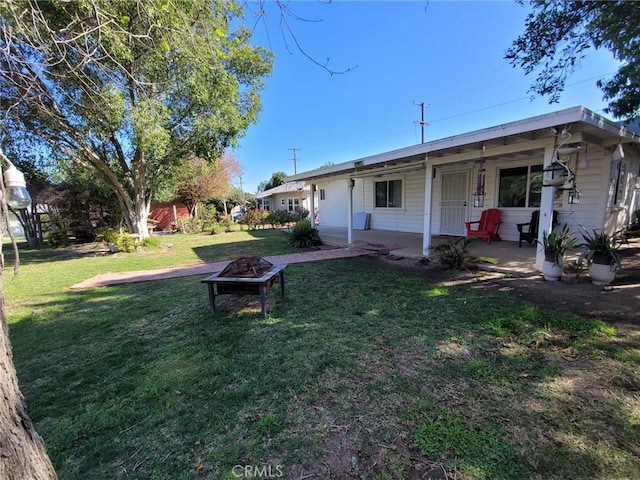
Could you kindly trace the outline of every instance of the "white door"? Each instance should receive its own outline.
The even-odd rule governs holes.
[[[440,233],[446,235],[457,235],[464,236],[466,233],[464,223],[467,217],[467,192],[468,176],[467,172],[457,172],[455,173],[443,173],[441,181],[441,205],[440,228]]]

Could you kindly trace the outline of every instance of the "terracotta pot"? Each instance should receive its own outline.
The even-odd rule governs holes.
[[[563,268],[556,263],[548,260],[544,260],[543,265],[542,272],[545,280],[552,281],[556,281],[560,280],[563,272]]]
[[[596,285],[607,285],[613,281],[615,277],[616,273],[615,274],[616,269],[615,265],[594,263],[591,263],[589,267],[589,275],[593,284]]]

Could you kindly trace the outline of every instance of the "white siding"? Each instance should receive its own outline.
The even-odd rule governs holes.
[[[564,195],[564,204],[557,208],[559,224],[567,223],[572,230],[580,232],[581,226],[589,230],[596,228],[603,228],[605,215],[605,205],[607,198],[611,198],[613,187],[608,175],[610,171],[608,158],[603,158],[606,153],[602,147],[590,146],[588,152],[588,162],[583,162],[582,153],[579,159],[572,159],[570,166],[576,173],[576,182],[581,195],[579,204],[567,204],[567,194]],[[473,208],[473,193],[476,187],[476,166],[471,163],[452,166],[441,166],[436,168],[436,176],[434,180],[432,224],[434,234],[440,234],[440,215],[441,177],[442,173],[458,171],[465,167],[470,169],[469,202],[469,221],[479,220],[482,211],[491,208],[499,208],[502,212],[502,223],[498,232],[503,240],[518,241],[517,223],[525,223],[530,220],[532,211],[537,208],[511,208],[498,207],[499,169],[503,168],[542,164],[543,160],[542,156],[533,156],[527,159],[492,161],[486,163],[484,207],[480,208]],[[631,199],[629,199],[628,211],[631,207]]]
[[[425,183],[424,178],[425,170],[414,171],[405,174],[387,175],[362,179],[363,189],[364,212],[371,213],[371,229],[405,232],[422,233],[424,224],[424,201]],[[388,181],[390,180],[402,180],[403,199],[401,208],[376,208],[374,187],[375,181]],[[354,212],[358,211],[354,206]]]
[[[321,226],[329,226],[347,228],[348,178],[344,177],[326,182],[320,181],[317,183],[318,193],[317,198],[319,199],[317,205],[319,216]],[[356,180],[353,191],[353,204],[354,212],[358,212],[363,211],[362,196],[362,180]],[[319,189],[324,189],[325,193],[325,200],[320,200]]]

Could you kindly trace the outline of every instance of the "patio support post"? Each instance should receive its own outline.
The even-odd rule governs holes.
[[[312,183],[310,185],[310,211],[309,213],[311,225],[312,228],[315,227],[315,193],[316,185]]]
[[[353,245],[353,189],[355,180],[351,178],[347,178],[347,190],[348,194],[347,211],[348,218],[347,223],[347,240],[349,245]]]
[[[431,230],[432,224],[431,220],[432,202],[432,195],[434,167],[427,159],[425,178],[425,187],[424,210],[423,242],[422,250],[423,255],[429,255],[431,242]]]
[[[537,270],[542,271],[544,256],[544,250],[541,244],[545,232],[550,232],[552,227],[553,212],[555,192],[555,187],[543,187],[541,194],[540,210],[538,230],[538,241],[540,242],[537,246],[535,266]],[[550,144],[545,147],[544,154],[544,169],[552,163],[555,148],[554,145]]]

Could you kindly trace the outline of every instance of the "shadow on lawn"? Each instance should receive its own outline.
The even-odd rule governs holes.
[[[192,249],[203,262],[207,262],[227,260],[234,260],[241,257],[260,256],[265,256],[288,253],[299,251],[288,246],[287,247],[285,233],[279,230],[270,229],[268,230],[250,230],[243,232],[252,238],[248,241],[223,243],[199,246]]]
[[[205,289],[195,277],[73,292],[61,301],[31,305],[31,313],[10,326],[19,375],[31,414],[45,440],[61,478],[112,478],[122,473],[134,478],[223,478],[234,465],[283,464],[286,477],[345,478],[353,474],[416,480],[438,466],[442,478],[567,478],[632,477],[638,472],[638,432],[624,401],[632,382],[602,382],[609,366],[587,358],[565,360],[556,348],[515,344],[527,319],[544,319],[546,314],[499,293],[477,294],[425,283],[419,275],[380,270],[379,265],[364,258],[290,266],[287,279],[288,293],[284,300],[272,292],[266,321],[261,319],[254,298],[222,297],[218,316],[210,317]],[[619,376],[634,378],[632,363]],[[359,472],[351,471],[355,456]],[[582,341],[579,333],[568,342]]]

